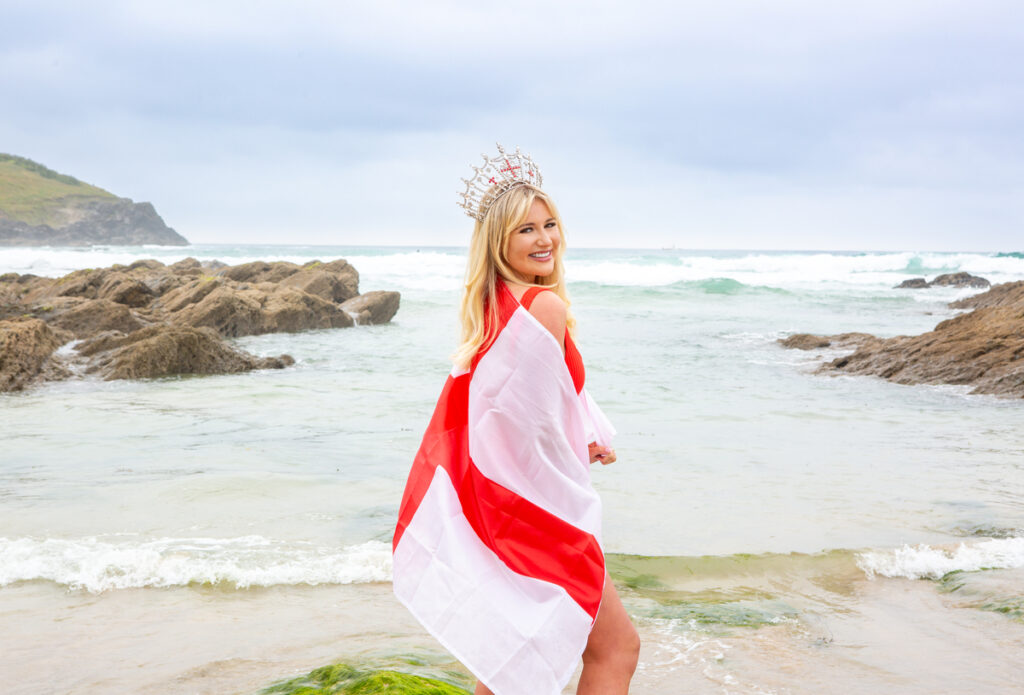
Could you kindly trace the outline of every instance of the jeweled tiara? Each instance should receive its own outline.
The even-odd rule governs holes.
[[[529,184],[539,188],[542,184],[542,178],[539,168],[528,154],[521,153],[517,145],[514,154],[507,154],[500,143],[496,145],[500,155],[490,159],[486,154],[482,154],[484,162],[482,166],[473,166],[474,176],[470,179],[462,179],[466,184],[466,190],[461,194],[463,201],[456,203],[465,210],[466,214],[482,222],[492,204],[511,189],[521,185]]]

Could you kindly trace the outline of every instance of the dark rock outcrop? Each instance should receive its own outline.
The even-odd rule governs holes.
[[[952,308],[974,308],[969,312],[941,322],[932,331],[916,336],[898,336],[890,338],[862,337],[849,344],[856,347],[854,352],[821,365],[818,372],[873,375],[903,384],[953,384],[973,386],[972,393],[1024,398],[1024,281],[998,285],[985,293],[951,303]],[[826,337],[812,336],[835,346],[839,336]],[[782,341],[787,347],[798,347],[809,340],[802,338],[789,345]],[[846,334],[860,337],[865,334]]]
[[[50,224],[32,225],[0,213],[0,246],[83,246],[101,244],[134,245],[153,244],[179,246],[188,245],[187,240],[165,224],[150,202],[136,203],[126,198],[100,198],[69,196],[51,203],[50,217],[54,218]]]
[[[94,357],[87,371],[100,373],[106,380],[149,378],[186,374],[222,374],[242,372],[254,369],[281,368],[295,363],[289,355],[269,358],[259,358],[226,345],[213,329],[162,324],[147,327],[127,335],[107,333],[76,346],[80,353]]]
[[[956,273],[940,275],[929,282],[929,286],[945,286],[960,287],[983,288],[988,288],[991,284],[987,279],[972,275],[966,272],[958,272]]]
[[[77,338],[86,338],[103,331],[116,330],[127,333],[140,329],[144,325],[127,306],[105,299],[81,299],[65,298],[63,302],[55,302],[51,311],[41,314],[51,325],[68,331]]]
[[[0,392],[21,390],[43,376],[55,350],[70,337],[66,334],[53,329],[40,319],[25,317],[20,317],[0,321]]]
[[[912,278],[904,281],[895,287],[897,288],[913,288],[911,289],[927,288],[929,285],[928,281],[924,277],[920,278]]]
[[[136,378],[182,374],[230,373],[250,369],[280,367],[292,363],[290,356],[260,359],[230,347],[221,339],[274,332],[288,332],[388,322],[396,313],[401,298],[398,292],[374,292],[358,295],[359,273],[343,259],[322,263],[252,262],[234,266],[188,258],[168,266],[151,258],[108,268],[79,270],[57,279],[11,273],[0,276],[0,319],[27,317],[59,339],[47,356],[60,344],[76,338],[81,340],[68,360],[78,360],[77,370],[102,374],[106,378]],[[59,370],[31,366],[46,358],[30,358],[23,372],[31,376],[0,382],[0,391],[17,388],[33,379],[60,377]],[[25,342],[7,341],[5,352]],[[0,360],[17,360],[3,353]]]
[[[930,282],[923,278],[914,278],[906,280],[895,287],[897,288],[909,288],[916,289],[940,286],[951,287],[989,288],[991,284],[987,279],[964,272],[956,272],[958,273],[943,274],[936,277]]]
[[[832,349],[845,349],[858,347],[865,343],[880,340],[870,334],[853,332],[829,336],[802,333],[792,335],[777,341],[784,347],[793,349],[810,350],[827,348]]]

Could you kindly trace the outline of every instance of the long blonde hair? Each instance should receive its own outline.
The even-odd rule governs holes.
[[[498,304],[496,300],[499,278],[509,282],[523,284],[507,262],[507,250],[512,232],[524,222],[535,199],[543,200],[557,224],[562,239],[554,255],[554,272],[546,277],[534,277],[533,286],[549,287],[569,305],[569,300],[565,285],[563,259],[565,244],[564,228],[556,206],[547,194],[535,186],[524,184],[507,191],[492,204],[483,220],[475,223],[469,249],[465,279],[465,288],[460,307],[461,336],[459,345],[452,358],[458,368],[468,368],[476,354],[495,340],[498,321]],[[566,319],[570,333],[574,332],[575,321],[570,313]]]

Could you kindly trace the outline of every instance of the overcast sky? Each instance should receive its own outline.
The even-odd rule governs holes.
[[[1024,4],[1016,0],[844,2],[801,1],[457,2],[324,1],[119,2],[103,0],[18,3],[0,0],[0,151],[22,155],[131,199],[152,201],[167,223],[194,242],[464,245],[472,223],[455,204],[463,176],[497,140],[532,153],[560,207],[571,243],[577,246],[796,249],[1024,250]]]

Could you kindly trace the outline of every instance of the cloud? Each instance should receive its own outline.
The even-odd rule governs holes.
[[[465,234],[453,202],[459,177],[495,139],[523,146],[541,161],[548,183],[573,207],[597,244],[616,245],[626,220],[638,225],[628,244],[667,245],[685,237],[716,246],[807,246],[851,249],[850,243],[911,247],[929,243],[997,248],[1024,220],[1018,196],[1024,186],[1024,28],[1024,6],[1008,2],[870,2],[847,6],[810,2],[629,3],[309,2],[132,3],[97,0],[86,5],[47,1],[0,11],[8,39],[0,50],[0,88],[8,105],[0,122],[0,146],[134,198],[152,200],[172,225],[197,240],[274,239],[284,231],[318,240],[461,243]]]

